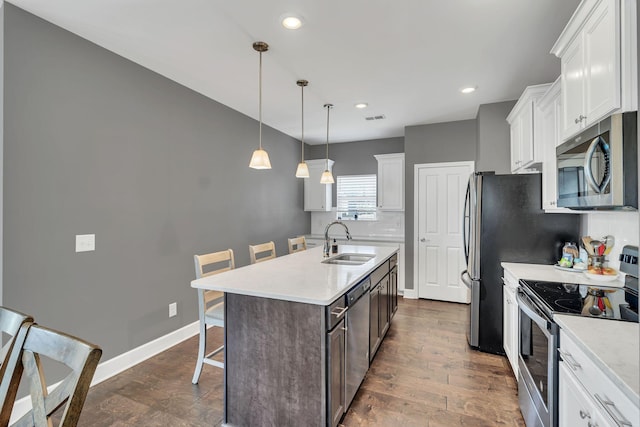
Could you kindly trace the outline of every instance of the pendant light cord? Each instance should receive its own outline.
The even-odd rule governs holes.
[[[301,124],[301,143],[302,147],[301,156],[301,163],[304,163],[304,85],[302,85],[301,88],[301,111],[302,117]]]
[[[327,127],[326,146],[326,170],[328,170],[328,161],[329,143],[329,114],[331,106],[329,105],[327,105]]]
[[[262,52],[259,52],[260,59],[259,60],[259,147],[261,151],[262,149],[261,143],[262,135]]]

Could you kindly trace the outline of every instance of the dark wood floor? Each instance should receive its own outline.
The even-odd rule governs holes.
[[[468,348],[465,335],[467,324],[464,305],[424,300],[401,300],[398,311],[363,383],[342,423],[345,427],[358,426],[418,426],[422,427],[453,426],[524,426],[516,396],[517,385],[506,358],[474,351]],[[222,421],[222,370],[211,366],[205,366],[198,386],[191,385],[198,338],[194,337],[90,389],[79,426],[219,426]],[[213,328],[209,331],[212,347],[222,341],[221,329]]]

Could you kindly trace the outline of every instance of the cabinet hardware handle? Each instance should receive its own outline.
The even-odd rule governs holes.
[[[426,242],[426,239],[425,238],[421,238],[420,241],[421,242]]]
[[[591,417],[589,413],[581,409],[579,412],[580,417],[583,419],[588,418],[590,419]]]
[[[575,371],[580,368],[581,370],[581,366],[570,353],[562,350],[558,349],[558,352],[562,355],[564,359],[574,371]]]
[[[609,415],[614,421],[618,427],[624,427],[622,426],[632,427],[632,425],[620,412],[614,403],[610,400],[608,398],[604,399],[597,394],[594,395],[596,399],[604,408]]]
[[[598,427],[598,425],[596,422],[595,424],[590,421],[588,421],[587,427]]]
[[[343,327],[341,328],[343,331],[347,331],[349,329],[347,327]]]
[[[578,124],[580,121],[577,117],[575,120],[575,124]]]
[[[581,122],[587,118],[586,116],[581,115],[579,116],[580,122]]]
[[[340,307],[337,307],[338,311],[333,310],[331,313],[333,315],[337,317],[335,318],[339,318],[343,316],[344,314],[348,309],[348,307],[343,307],[345,308]]]

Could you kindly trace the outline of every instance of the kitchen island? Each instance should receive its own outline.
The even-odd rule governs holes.
[[[371,256],[369,260],[360,264],[347,262],[337,264],[323,263],[322,248],[315,248],[194,281],[192,287],[225,292],[224,409],[225,426],[278,425],[335,426],[350,403],[345,396],[347,370],[345,354],[348,344],[345,340],[346,331],[345,294],[362,283],[367,284],[366,307],[372,321],[365,333],[375,347],[370,348],[372,356],[388,328],[394,309],[393,273],[397,247],[342,245],[338,252]],[[367,369],[370,355],[368,345],[363,356]]]

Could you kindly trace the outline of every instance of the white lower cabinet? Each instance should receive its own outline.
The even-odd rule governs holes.
[[[518,333],[519,329],[518,324],[518,308],[515,295],[518,287],[518,280],[514,277],[510,275],[508,271],[505,270],[503,292],[503,347],[514,373],[517,379],[518,373]]]
[[[640,427],[640,410],[596,365],[575,341],[561,329],[560,341],[559,384],[559,427],[612,427],[617,426]]]
[[[586,391],[580,384],[571,372],[566,362],[559,362],[559,427],[606,427],[615,425],[608,422]]]

